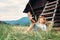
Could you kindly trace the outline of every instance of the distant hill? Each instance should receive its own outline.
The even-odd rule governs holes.
[[[15,25],[26,25],[24,26],[29,25],[30,25],[30,21],[29,21],[28,17],[24,17],[18,20],[12,21],[5,21],[5,23]]]
[[[3,21],[0,21],[0,24],[7,24]]]

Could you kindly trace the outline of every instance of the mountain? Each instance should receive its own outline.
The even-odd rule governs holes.
[[[3,21],[0,21],[0,24],[7,24]]]
[[[15,25],[22,25],[27,26],[25,25],[30,25],[30,21],[29,21],[28,17],[24,17],[18,20],[12,21],[5,21],[5,23]]]

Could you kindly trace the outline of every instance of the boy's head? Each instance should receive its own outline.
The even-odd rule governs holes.
[[[46,22],[46,20],[44,16],[39,16],[39,22],[43,24],[47,23]]]

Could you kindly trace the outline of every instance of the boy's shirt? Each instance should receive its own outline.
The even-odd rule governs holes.
[[[38,23],[40,24],[36,23],[35,22],[34,29],[37,31],[41,30],[46,31],[46,26],[47,25],[43,24]]]

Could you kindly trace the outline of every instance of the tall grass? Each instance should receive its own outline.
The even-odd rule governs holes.
[[[60,32],[53,30],[52,30],[47,33],[42,31],[36,32],[37,31],[32,31],[28,33],[29,32],[25,32],[28,27],[24,27],[18,26],[14,25],[16,26],[12,25],[2,24],[0,24],[0,40],[60,40]]]

